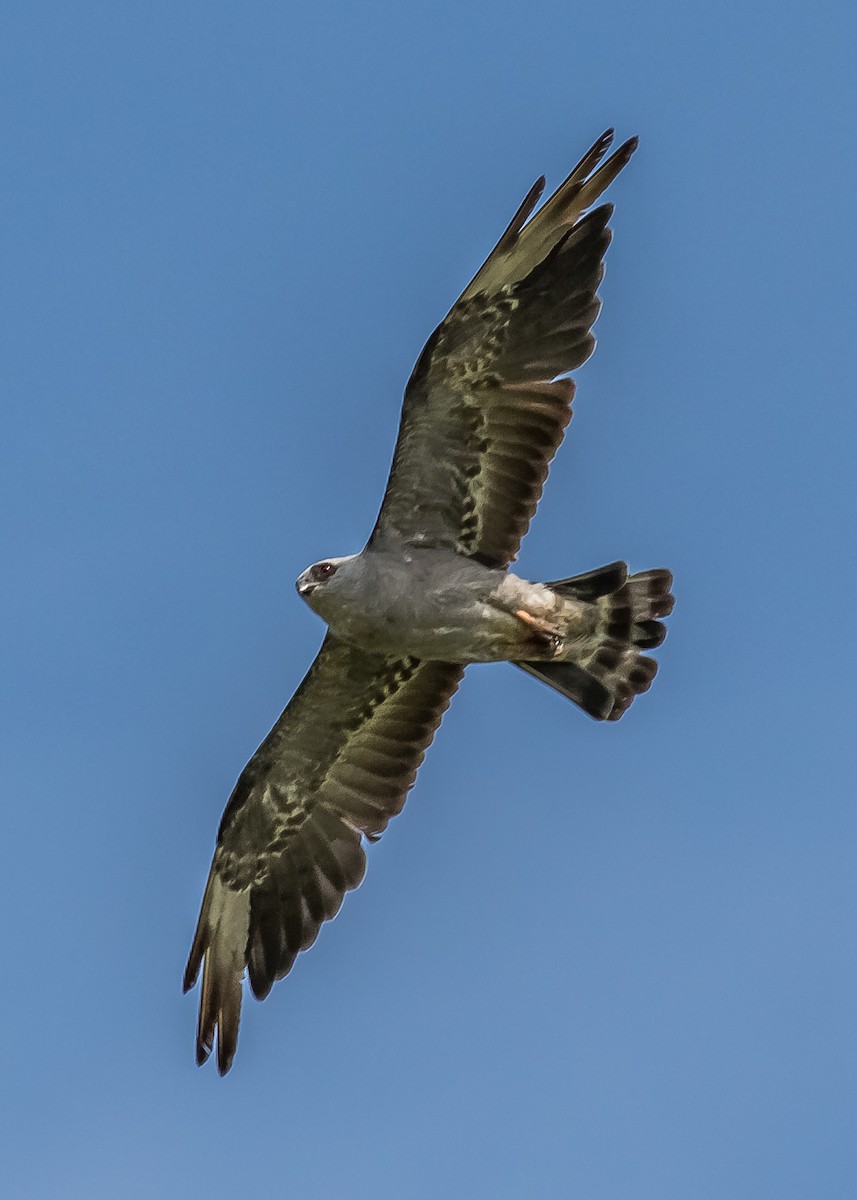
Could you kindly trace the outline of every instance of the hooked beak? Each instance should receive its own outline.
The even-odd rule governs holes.
[[[305,598],[313,592],[317,587],[319,585],[307,578],[300,577],[296,582],[296,588],[299,595],[303,598]]]

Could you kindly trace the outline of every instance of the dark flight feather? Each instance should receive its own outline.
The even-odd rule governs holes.
[[[505,567],[514,559],[540,498],[550,464],[570,419],[574,384],[558,377],[583,364],[596,344],[591,329],[601,307],[596,292],[603,275],[603,257],[610,240],[610,204],[587,212],[633,153],[637,141],[628,141],[599,168],[613,133],[609,131],[599,139],[550,199],[527,221],[541,189],[540,182],[531,190],[489,257],[425,347],[406,390],[400,429],[387,489],[369,545],[403,545],[450,548],[490,566]]]
[[[237,1043],[242,977],[247,966],[254,995],[260,999],[290,970],[298,953],[313,944],[322,923],[336,915],[345,893],[362,882],[366,862],[361,840],[378,836],[401,807],[464,668],[446,663],[388,659],[347,646],[328,635],[302,686],[241,775],[225,813],[184,980],[185,991],[203,974],[196,1058],[204,1062],[217,1042],[218,1070],[228,1071]]]

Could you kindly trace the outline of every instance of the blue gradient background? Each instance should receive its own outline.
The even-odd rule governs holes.
[[[857,910],[854,721],[855,280],[854,7],[843,4],[514,4],[52,3],[7,3],[0,42],[3,327],[2,600],[4,1152],[0,1180],[8,1197],[285,1197],[332,1198],[583,1197],[587,1200],[851,1200],[857,1193]],[[296,573],[320,555],[358,550],[376,513],[395,436],[401,391],[418,351],[540,172],[554,184],[606,125],[641,136],[640,152],[611,191],[617,210],[596,355],[580,373],[576,417],[519,563],[525,575],[552,578],[625,556],[635,568],[671,565],[679,598],[655,687],[618,726],[601,727],[509,667],[472,669],[402,815],[371,853],[367,882],[263,1007],[247,1002],[236,1067],[226,1081],[192,1064],[195,1005],[178,987],[221,811],[236,775],[303,675],[322,630],[291,590]]]

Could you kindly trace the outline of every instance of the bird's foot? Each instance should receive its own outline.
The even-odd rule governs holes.
[[[558,627],[543,619],[536,617],[521,608],[514,613],[523,623],[527,625],[538,641],[556,657],[563,648],[563,640]]]

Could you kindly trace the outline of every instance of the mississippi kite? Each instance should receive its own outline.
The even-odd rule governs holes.
[[[297,591],[329,626],[323,644],[302,685],[242,773],[226,807],[184,980],[186,991],[202,973],[196,1060],[204,1063],[217,1042],[217,1068],[225,1074],[235,1057],[245,968],[255,997],[263,999],[339,909],[345,893],[360,884],[365,868],[364,839],[375,840],[402,807],[420,764],[468,662],[511,661],[600,719],[615,720],[652,681],[657,663],[640,652],[660,644],[672,602],[670,572],[655,569],[630,576],[621,562],[568,579],[533,584],[508,571],[534,513],[551,463],[570,418],[574,384],[565,376],[592,354],[611,205],[591,208],[637,148],[632,138],[599,167],[613,136],[608,130],[534,216],[545,180],[535,183],[489,257],[423,349],[407,386],[392,468],[376,525],[362,554],[322,560],[300,574]]]

